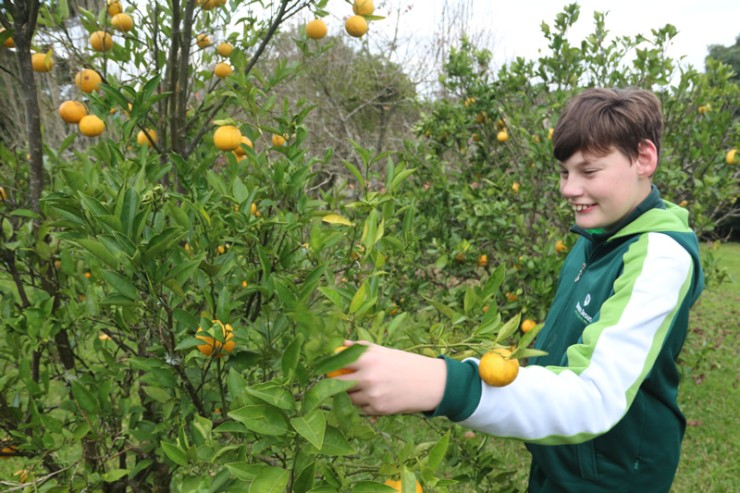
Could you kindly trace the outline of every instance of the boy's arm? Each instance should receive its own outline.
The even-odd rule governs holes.
[[[443,401],[434,413],[446,415],[465,426],[499,436],[518,438],[529,442],[545,444],[579,443],[609,431],[626,413],[643,381],[651,370],[692,283],[693,263],[689,254],[674,240],[665,234],[652,233],[644,235],[630,247],[624,257],[624,272],[615,281],[613,294],[601,307],[599,320],[585,327],[581,344],[571,346],[567,352],[567,366],[559,367],[530,366],[522,368],[516,380],[508,386],[500,388],[491,387],[481,382],[476,371],[477,361],[458,362],[447,360],[448,380]],[[451,398],[450,389],[467,389],[466,396]]]

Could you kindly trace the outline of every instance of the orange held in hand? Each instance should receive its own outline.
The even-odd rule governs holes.
[[[346,368],[340,368],[342,369],[335,370],[327,373],[327,377],[331,378],[347,374],[354,373],[354,371]],[[348,347],[343,346],[339,346],[333,350],[334,354],[344,351]]]
[[[479,374],[482,380],[489,385],[497,387],[501,387],[511,384],[516,378],[519,371],[519,363],[517,358],[511,358],[511,351],[504,348],[497,348],[485,354],[481,359],[479,365]]]
[[[213,324],[218,324],[222,330],[224,342],[219,341],[208,335],[196,335],[196,338],[204,341],[204,344],[198,345],[197,348],[200,352],[206,356],[213,356],[217,358],[221,358],[227,353],[231,353],[235,348],[236,344],[233,338],[233,327],[229,324],[224,324],[218,320],[213,320]],[[202,327],[198,327],[197,332],[205,332]]]

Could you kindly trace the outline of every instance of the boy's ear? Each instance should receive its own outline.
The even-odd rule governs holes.
[[[655,173],[658,163],[658,152],[654,143],[649,140],[643,140],[638,146],[638,154],[636,164],[638,168],[637,172],[641,175],[649,178]]]

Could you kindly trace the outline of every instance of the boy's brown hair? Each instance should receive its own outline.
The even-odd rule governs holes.
[[[590,88],[575,97],[568,103],[553,133],[554,156],[559,162],[564,162],[577,152],[600,155],[607,154],[612,146],[630,158],[635,159],[638,154],[638,145],[646,140],[652,141],[660,156],[660,143],[663,130],[663,121],[660,101],[652,92],[638,88],[615,89],[599,88]]]

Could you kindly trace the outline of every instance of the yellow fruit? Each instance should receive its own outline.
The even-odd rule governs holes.
[[[242,146],[246,146],[253,149],[253,144],[251,140],[247,137],[246,136],[242,136],[240,145],[233,151],[235,156],[237,157],[241,157],[246,155],[246,152]]]
[[[396,492],[401,493],[402,491],[402,481],[389,479],[384,482],[385,485],[395,488]],[[421,484],[417,481],[415,491],[417,493],[424,493]]]
[[[286,139],[284,136],[277,134],[273,134],[272,137],[272,144],[274,147],[278,147],[282,146],[286,143]]]
[[[233,340],[233,327],[229,324],[224,324],[218,320],[213,320],[213,324],[218,324],[221,328],[224,342],[219,341],[208,335],[196,335],[196,338],[205,342],[197,346],[197,349],[206,356],[213,356],[217,358],[222,358],[227,353],[232,352],[235,348],[236,344]],[[202,327],[198,327],[197,332],[205,332]]]
[[[224,78],[232,74],[233,70],[232,66],[227,63],[222,62],[215,65],[214,74],[220,78]]]
[[[197,46],[201,48],[205,48],[211,45],[211,41],[210,37],[206,34],[205,33],[201,33],[196,36],[196,42]]]
[[[90,45],[95,51],[102,52],[110,50],[113,46],[113,40],[112,36],[108,33],[104,31],[96,31],[89,36],[89,41]]]
[[[108,0],[107,4],[108,6],[108,13],[110,16],[114,16],[122,12],[123,10],[122,6],[119,0]]]
[[[78,123],[80,132],[84,135],[89,137],[93,137],[101,135],[105,129],[105,124],[100,118],[95,115],[87,115],[82,118]]]
[[[256,202],[255,204],[254,202],[250,204],[250,214],[258,217],[260,214],[257,207]]]
[[[727,165],[734,164],[740,162],[740,158],[739,160],[737,154],[737,149],[733,148],[727,152],[725,161]]]
[[[327,27],[325,23],[322,19],[315,19],[307,23],[306,28],[306,33],[309,38],[317,40],[325,37],[328,31]]]
[[[356,15],[365,16],[372,15],[374,11],[374,5],[372,0],[355,0],[353,4],[353,11]]]
[[[8,37],[3,41],[3,45],[7,48],[13,48],[16,46],[14,41],[12,37]],[[4,32],[5,30],[4,28],[0,27],[0,33]]]
[[[536,321],[529,319],[525,319],[520,325],[520,330],[521,328],[522,332],[527,333],[533,329],[536,325]]]
[[[83,117],[87,115],[87,111],[85,106],[83,103],[76,101],[68,100],[61,104],[58,110],[61,117],[66,123],[78,123]]]
[[[698,110],[699,114],[703,115],[711,111],[711,105],[707,104],[705,105],[700,105],[698,108]]]
[[[517,294],[509,292],[507,292],[505,296],[508,302],[514,302],[518,300],[519,298]]]
[[[498,130],[503,130],[506,128],[506,124],[503,119],[499,118],[496,123]]]
[[[345,30],[350,36],[359,38],[366,34],[368,30],[368,25],[366,19],[360,15],[355,15],[348,18],[345,24]]]
[[[145,145],[149,147],[153,146],[151,141],[147,137],[147,133],[152,140],[155,144],[157,141],[157,134],[155,130],[151,129],[147,129],[146,132],[144,130],[140,130],[137,135],[137,142],[140,146]]]
[[[241,286],[244,288],[248,287],[248,282],[245,280],[246,281],[242,281]]]
[[[520,189],[520,185],[518,182],[514,182],[512,185],[512,189],[514,193],[518,193]]]
[[[476,102],[475,98],[471,97],[465,99],[464,104],[465,107],[469,107]]]
[[[567,252],[568,248],[562,240],[557,240],[555,244],[555,248],[556,252],[561,253]]]
[[[506,130],[502,130],[497,133],[497,141],[502,143],[506,142],[509,138],[508,133]]]
[[[32,67],[33,71],[38,72],[50,72],[54,66],[54,62],[52,58],[51,53],[33,53],[32,56]]]
[[[242,135],[240,131],[237,127],[230,125],[225,125],[220,127],[215,131],[213,139],[215,147],[223,151],[233,151],[240,146]]]
[[[687,207],[688,205],[688,201],[686,200],[682,200],[678,205],[683,208]]]
[[[548,140],[552,140],[554,132],[554,130],[553,128],[549,128],[548,131]]]
[[[84,69],[76,74],[75,79],[75,83],[83,92],[87,93],[91,93],[96,90],[97,90],[102,80],[101,76],[95,71],[91,69]]]
[[[515,358],[511,358],[511,351],[503,348],[499,348],[488,352],[481,358],[479,365],[479,374],[481,378],[486,384],[497,387],[501,387],[511,384],[516,378],[519,371],[519,361]]]
[[[120,31],[125,32],[132,30],[134,26],[134,22],[131,16],[125,13],[118,13],[112,17],[111,22],[112,26]]]
[[[222,42],[217,46],[216,50],[219,55],[223,57],[229,57],[231,54],[233,50],[233,45],[227,42]]]
[[[354,371],[346,368],[340,368],[342,369],[335,370],[327,373],[327,377],[331,378],[342,375],[354,373]],[[348,348],[345,346],[339,346],[334,349],[332,353],[336,354],[343,351]]]
[[[485,112],[481,111],[476,114],[475,121],[476,123],[481,124],[485,122],[486,120],[486,116]]]
[[[487,255],[483,254],[479,256],[477,261],[478,265],[483,267],[488,265],[488,259]]]

